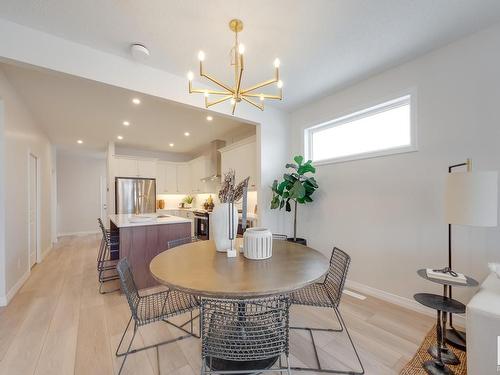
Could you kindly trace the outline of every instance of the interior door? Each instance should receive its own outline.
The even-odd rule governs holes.
[[[38,202],[38,177],[37,168],[38,168],[36,156],[30,154],[29,159],[29,260],[30,268],[36,264],[37,258],[37,241],[38,235],[37,220],[38,214],[37,210]]]

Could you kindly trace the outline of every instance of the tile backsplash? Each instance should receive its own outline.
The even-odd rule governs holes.
[[[165,202],[165,209],[171,209],[178,208],[179,204],[183,199],[187,195],[183,194],[159,194],[156,199],[163,199]],[[203,203],[211,194],[215,205],[219,203],[217,193],[204,193],[202,194],[195,194],[193,195],[195,198],[192,205],[193,208],[203,208]],[[248,212],[253,213],[257,202],[257,191],[252,191],[248,193]],[[237,204],[238,208],[241,208],[241,202]]]

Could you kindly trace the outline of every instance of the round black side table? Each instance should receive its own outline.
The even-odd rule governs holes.
[[[436,359],[427,361],[423,363],[423,367],[429,375],[449,375],[453,374],[453,371],[449,369],[443,361],[442,350],[444,346],[444,341],[445,327],[443,323],[443,317],[446,313],[459,314],[465,313],[465,305],[460,302],[444,296],[427,293],[419,293],[414,295],[414,299],[421,304],[425,306],[437,310],[437,321],[436,328],[437,340]]]
[[[466,351],[466,336],[465,332],[459,331],[453,325],[452,316],[450,313],[448,319],[446,315],[443,317],[445,329],[445,342],[463,351]],[[443,295],[452,299],[452,292],[451,287],[475,287],[480,284],[474,279],[466,275],[466,283],[460,283],[449,280],[436,279],[427,276],[426,269],[418,269],[417,274],[421,277],[432,282],[443,285]],[[448,360],[445,353],[444,359],[445,363],[448,363]],[[447,323],[449,321],[449,328],[447,328]],[[449,352],[445,348],[444,353]],[[456,363],[449,362],[451,365]]]

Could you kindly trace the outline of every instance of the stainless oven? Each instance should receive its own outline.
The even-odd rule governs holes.
[[[209,216],[208,212],[204,211],[195,211],[193,212],[194,216],[194,235],[198,237],[201,240],[208,240],[209,238]]]

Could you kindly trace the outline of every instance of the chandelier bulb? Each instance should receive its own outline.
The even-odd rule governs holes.
[[[281,89],[283,86],[283,81],[279,80],[277,83],[277,87]]]
[[[244,44],[239,43],[238,46],[238,52],[241,56],[242,53],[243,55],[245,51],[245,47]]]
[[[191,71],[190,70],[187,74],[187,77],[189,81],[192,81],[194,78],[194,73]]]
[[[207,99],[209,97],[209,93],[208,90],[205,90],[204,95]]]
[[[199,61],[204,61],[205,59],[205,54],[204,52],[200,50],[198,54],[198,57]]]
[[[275,62],[273,63],[275,68],[279,68],[280,66],[280,62],[279,58],[277,58],[273,61]]]
[[[234,105],[236,102],[237,101],[233,98],[231,98],[230,103],[232,105]]]
[[[264,101],[264,99],[265,99],[263,94],[261,94],[260,97],[260,101]]]

